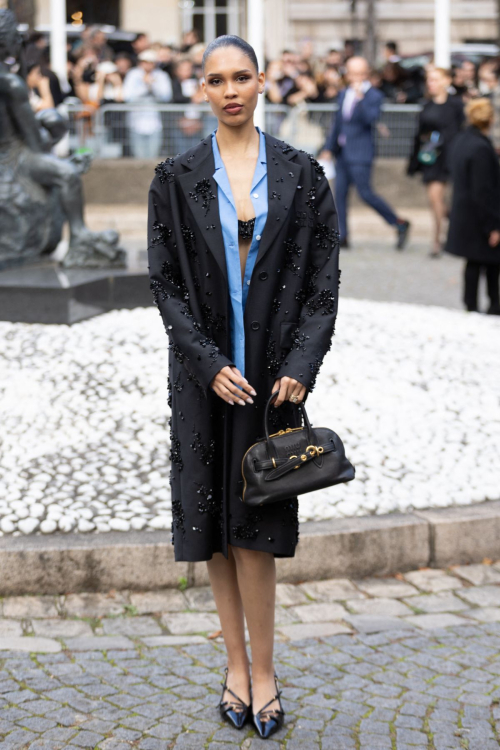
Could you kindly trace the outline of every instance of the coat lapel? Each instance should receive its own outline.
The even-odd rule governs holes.
[[[294,197],[302,170],[301,166],[289,160],[297,153],[296,149],[264,132],[266,143],[268,204],[268,213],[266,223],[263,230],[255,265],[263,259],[287,221],[288,215],[292,209]]]
[[[186,152],[181,163],[190,170],[178,176],[177,180],[183,192],[185,199],[200,230],[224,275],[227,281],[227,271],[223,236],[219,213],[218,186],[214,178],[215,165],[210,135],[202,141],[190,152]],[[256,265],[262,260],[285,224],[292,208],[295,192],[298,188],[302,167],[290,161],[298,150],[264,132],[266,143],[268,204],[268,213],[256,260]]]
[[[185,200],[191,211],[200,231],[217,262],[226,280],[227,280],[227,271],[223,236],[219,213],[218,186],[213,177],[215,166],[210,137],[205,139],[180,161],[191,170],[178,176],[177,180],[184,194]]]

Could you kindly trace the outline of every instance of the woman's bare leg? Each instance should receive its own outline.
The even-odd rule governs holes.
[[[434,219],[435,229],[434,233],[433,250],[436,254],[440,252],[442,243],[442,233],[443,225],[446,214],[446,207],[444,199],[445,189],[445,184],[438,181],[433,181],[427,184],[427,193],[429,202]]]
[[[249,633],[252,655],[252,698],[254,714],[258,711],[275,695],[274,668],[273,660],[276,580],[275,558],[273,554],[236,547],[232,547],[236,565],[237,578]],[[279,708],[278,700],[268,708]]]
[[[235,562],[230,545],[227,559],[220,553],[215,553],[212,559],[207,562],[208,573],[220,620],[228,658],[228,687],[238,695],[248,706],[250,702],[249,681],[249,661],[245,643],[244,614],[242,601],[238,585]],[[226,691],[223,700],[231,701],[235,698]]]

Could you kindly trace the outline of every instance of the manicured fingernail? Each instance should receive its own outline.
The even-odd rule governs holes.
[[[253,399],[249,398],[248,397],[247,402],[252,404],[254,403]]]
[[[245,401],[240,399],[239,398],[238,403],[241,405],[245,405]]]
[[[255,390],[253,388],[250,392],[252,396],[256,396],[257,394]]]
[[[234,405],[234,401],[230,400],[227,402],[232,405]]]

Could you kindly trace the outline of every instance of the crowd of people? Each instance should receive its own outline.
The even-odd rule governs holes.
[[[306,148],[324,161],[334,156],[336,165],[335,195],[340,217],[341,246],[347,249],[347,194],[351,184],[355,185],[362,199],[382,215],[396,230],[396,247],[403,250],[411,226],[371,189],[371,168],[375,153],[373,138],[382,102],[422,105],[407,168],[408,175],[421,174],[434,220],[434,235],[430,255],[439,258],[445,246],[445,228],[449,212],[445,197],[445,188],[451,177],[452,167],[450,156],[455,139],[468,126],[474,128],[478,110],[469,106],[475,101],[487,102],[492,114],[487,127],[493,153],[500,154],[500,56],[487,58],[478,64],[465,58],[449,70],[435,67],[431,61],[425,66],[405,64],[394,41],[386,43],[381,52],[384,62],[376,69],[357,55],[353,44],[347,40],[342,49],[331,49],[323,56],[315,54],[313,43],[303,42],[298,50],[285,49],[277,59],[266,60],[265,98],[268,103],[292,109],[303,103],[336,105],[338,113],[332,120],[332,127],[317,148]],[[202,79],[202,59],[205,47],[194,30],[186,33],[178,45],[154,42],[144,33],[137,34],[129,49],[114,49],[100,27],[89,27],[84,30],[76,43],[68,46],[67,81],[62,84],[49,67],[46,36],[33,34],[26,45],[25,60],[26,78],[34,111],[57,107],[71,97],[90,114],[103,105],[122,105],[115,110],[107,106],[105,124],[113,140],[122,143],[124,156],[153,159],[162,154],[184,152],[211,129],[210,115],[197,105],[203,102]],[[471,310],[476,307],[478,266],[470,270],[466,306]],[[495,272],[490,269],[488,279],[492,309],[498,309],[498,284],[491,281]],[[159,111],[157,104],[179,105],[168,113],[169,121],[165,128],[165,112]],[[491,234],[490,247],[500,246],[500,235]],[[355,105],[362,99],[364,103],[358,110],[365,113],[356,120]],[[141,105],[127,112],[123,111],[123,103]],[[485,133],[483,120],[480,132]]]
[[[178,46],[152,41],[147,34],[139,33],[127,50],[112,47],[100,27],[87,27],[77,41],[68,46],[67,81],[62,86],[50,69],[48,59],[47,37],[35,32],[28,41],[26,51],[28,79],[34,110],[56,107],[65,99],[69,98],[84,105],[90,113],[103,105],[141,102],[166,103],[184,105],[184,111],[175,119],[175,143],[162,143],[162,121],[155,109],[149,109],[140,116],[135,114],[126,124],[130,134],[129,155],[154,158],[169,145],[176,152],[184,150],[201,137],[204,124],[196,106],[203,101],[201,61],[205,47],[194,30],[186,33]],[[347,40],[342,49],[331,49],[324,55],[316,55],[313,43],[303,42],[298,50],[285,49],[278,58],[266,60],[266,83],[265,96],[268,103],[292,107],[302,102],[313,104],[337,103],[340,93],[346,88],[346,63],[355,53],[354,45]],[[387,42],[381,51],[383,64],[369,72],[370,84],[382,93],[384,101],[401,104],[423,103],[428,95],[427,70],[419,65],[404,67],[396,42]],[[500,112],[500,59],[492,59],[478,66],[467,59],[453,68],[450,91],[465,100],[481,96],[488,96]],[[107,124],[112,131],[124,126],[123,118],[112,116]],[[497,139],[500,148],[500,124]]]

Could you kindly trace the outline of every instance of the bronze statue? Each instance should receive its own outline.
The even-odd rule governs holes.
[[[126,265],[126,252],[118,247],[119,236],[117,231],[91,232],[85,224],[83,216],[83,196],[81,174],[89,166],[84,161],[60,159],[49,153],[50,149],[65,133],[64,122],[56,110],[48,111],[38,120],[30,106],[27,86],[21,77],[11,71],[5,59],[18,57],[21,43],[15,15],[10,10],[0,10],[0,266],[6,266],[17,261],[35,259],[53,251],[60,240],[63,223],[68,220],[70,233],[68,252],[61,263],[65,267],[122,267]]]

